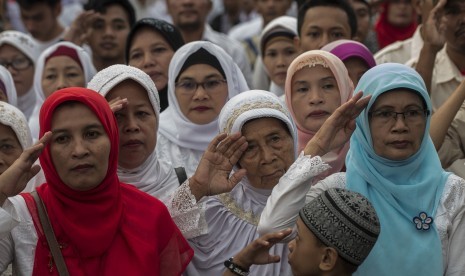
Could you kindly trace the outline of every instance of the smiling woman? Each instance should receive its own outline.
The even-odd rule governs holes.
[[[217,118],[224,104],[232,97],[248,89],[245,79],[239,68],[226,52],[211,42],[198,41],[184,45],[174,55],[169,68],[168,95],[169,107],[161,113],[157,152],[162,160],[166,160],[172,163],[174,167],[185,167],[188,177],[193,174],[203,153],[211,141],[219,132]]]
[[[83,88],[68,88],[56,92],[46,99],[41,110],[40,122],[42,139],[33,147],[26,150],[9,170],[0,176],[0,205],[0,245],[3,249],[0,253],[0,271],[4,270],[11,261],[20,274],[42,275],[47,274],[58,275],[56,266],[58,260],[50,261],[51,251],[41,227],[41,222],[35,219],[37,215],[34,201],[29,193],[14,197],[18,192],[15,187],[23,185],[24,180],[37,171],[38,167],[30,167],[41,151],[40,160],[47,181],[36,190],[43,202],[57,240],[60,245],[65,264],[70,275],[102,274],[128,272],[140,275],[180,275],[192,256],[193,252],[171,219],[167,210],[161,202],[127,184],[120,182],[117,175],[118,137],[117,123],[108,104],[104,98],[94,91]],[[4,206],[5,196],[10,197]]]

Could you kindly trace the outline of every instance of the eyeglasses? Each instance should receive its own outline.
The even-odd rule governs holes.
[[[222,79],[212,79],[202,82],[196,82],[192,80],[184,80],[176,83],[175,86],[177,88],[183,93],[187,94],[191,94],[197,91],[198,87],[200,86],[207,92],[213,92],[222,85],[227,82],[226,80]]]
[[[430,111],[422,109],[409,109],[403,112],[398,112],[386,110],[381,110],[373,111],[368,113],[371,118],[377,122],[384,124],[396,122],[398,117],[398,115],[402,115],[403,118],[406,123],[416,123],[422,121],[425,117],[430,115]]]
[[[0,60],[0,65],[1,65],[8,69],[9,66],[16,70],[24,70],[28,68],[32,63],[29,59],[25,58],[16,58],[18,59],[13,59],[13,60],[9,62],[4,60]]]

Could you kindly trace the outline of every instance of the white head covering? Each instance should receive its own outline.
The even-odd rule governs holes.
[[[3,84],[5,87],[5,91],[4,91],[7,97],[9,103],[14,106],[17,106],[17,95],[13,79],[10,73],[5,67],[1,66],[0,67],[0,79]]]
[[[173,170],[169,164],[159,161],[155,149],[139,167],[129,170],[118,166],[118,173],[119,179],[123,182],[131,184],[135,186],[140,190],[147,193],[162,199],[167,198],[172,191],[176,188],[178,183]],[[149,75],[137,68],[125,65],[112,65],[98,72],[88,84],[87,88],[94,90],[105,97],[116,86],[126,80],[133,80],[142,86],[146,91],[152,107],[156,115],[157,125],[159,124],[160,106],[158,91]],[[157,132],[157,128],[152,131]]]
[[[10,104],[0,101],[0,123],[4,125],[9,126],[13,130],[17,137],[20,143],[23,150],[30,147],[32,144],[32,139],[30,131],[27,122],[26,118],[22,112],[17,108]]]
[[[42,87],[42,77],[46,59],[61,46],[69,47],[75,50],[81,63],[84,73],[85,81],[86,85],[92,78],[96,74],[96,70],[88,53],[82,48],[70,42],[63,41],[55,44],[46,49],[39,57],[37,61],[34,76],[34,84],[33,84],[37,99],[37,103],[29,120],[29,125],[33,138],[34,139],[38,139],[39,133],[39,115],[41,106],[45,99],[45,96]]]
[[[16,48],[20,51],[25,55],[35,64],[40,53],[39,50],[38,45],[34,39],[30,35],[17,31],[4,31],[0,33],[0,46],[7,44],[12,46]]]
[[[63,46],[74,49],[76,51],[84,72],[85,81],[86,85],[96,73],[96,70],[88,53],[82,48],[70,42],[63,41],[55,44],[46,49],[39,57],[37,61],[36,68],[34,76],[34,83],[33,85],[40,104],[41,105],[45,99],[45,96],[42,87],[42,77],[46,59],[54,52],[56,51],[58,47]]]
[[[35,40],[29,35],[18,31],[4,31],[0,33],[0,46],[7,44],[12,46],[19,50],[33,62],[34,67],[40,54],[39,50],[39,46]],[[37,97],[34,91],[34,87],[32,84],[31,87],[27,93],[21,96],[18,96],[17,106],[26,116],[28,119],[32,114],[34,109],[37,103]]]
[[[280,100],[277,96],[267,91],[259,90],[250,90],[233,97],[223,108],[219,116],[219,125],[220,131],[230,134],[233,133],[240,132],[245,123],[251,120],[259,118],[265,118],[272,117],[280,120],[286,124],[293,139],[295,156],[297,157],[297,129],[291,115],[284,102]]]
[[[168,94],[169,106],[166,110],[162,112],[160,122],[160,133],[173,143],[181,147],[204,151],[213,138],[219,133],[217,119],[207,124],[201,125],[192,122],[181,112],[175,93],[175,81],[187,58],[201,48],[204,49],[217,58],[225,74],[228,87],[228,100],[234,96],[249,89],[242,73],[239,68],[230,56],[222,49],[213,43],[205,41],[197,41],[186,44],[176,51],[170,63],[169,69]]]

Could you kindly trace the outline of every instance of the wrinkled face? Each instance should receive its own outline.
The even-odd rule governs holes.
[[[210,0],[167,0],[167,5],[168,13],[170,14],[174,24],[182,30],[195,30],[201,28],[205,22],[206,18],[212,7],[212,4]]]
[[[57,56],[49,59],[44,67],[42,78],[42,88],[44,93],[45,99],[54,92],[60,89],[68,87],[85,87],[85,78],[83,70],[77,62],[71,58],[67,56]]]
[[[255,3],[256,11],[263,17],[264,21],[264,25],[265,25],[274,19],[280,16],[286,15],[287,10],[290,8],[292,1],[288,0],[255,0]]]
[[[210,123],[218,116],[228,97],[228,87],[226,82],[220,72],[215,68],[209,65],[203,64],[196,64],[189,67],[180,75],[176,84],[175,93],[181,112],[193,123],[202,125]]]
[[[248,146],[239,161],[239,166],[247,170],[247,177],[253,187],[264,189],[272,189],[294,161],[294,148],[293,140],[286,125],[280,120],[273,118],[260,118],[247,122],[242,128],[241,133],[247,140]]]
[[[297,230],[297,234],[294,240],[291,241],[288,246],[290,253],[288,256],[288,261],[290,265],[294,276],[320,275],[319,264],[324,255],[323,251],[325,247],[307,227],[303,222],[301,218],[299,217],[296,224]]]
[[[379,156],[392,160],[404,160],[413,155],[419,150],[425,132],[426,122],[426,116],[424,112],[424,107],[420,96],[413,92],[407,90],[399,89],[393,91],[384,93],[377,98],[370,110],[371,114],[369,120],[373,146],[374,150]],[[392,112],[406,112],[405,120],[402,114],[395,115],[397,119],[393,118]]]
[[[352,8],[353,8],[357,18],[357,32],[355,38],[354,36],[354,40],[361,42],[363,42],[369,32],[371,26],[370,21],[370,15],[369,6],[365,3],[363,1],[357,0],[352,0],[350,1]]]
[[[461,54],[461,55],[465,54],[465,2],[458,0],[449,0],[446,5],[444,9],[444,15],[446,18],[446,27],[445,36],[448,50],[452,50],[457,52]]]
[[[347,59],[343,61],[348,71],[350,79],[351,79],[354,85],[354,87],[356,87],[360,79],[365,72],[369,70],[369,68],[367,64],[360,58],[353,57]]]
[[[292,40],[288,38],[280,37],[282,38],[273,39],[266,44],[263,57],[263,63],[271,80],[279,86],[284,87],[287,71],[288,68],[291,62],[298,56],[298,52]]]
[[[127,106],[114,114],[118,122],[120,141],[120,145],[118,162],[120,166],[126,169],[133,169],[143,164],[154,150],[156,145],[157,137],[157,123],[156,114],[151,104],[146,91],[143,87],[134,81],[130,80],[121,83],[114,87],[106,96],[107,100],[110,101],[118,97],[122,98],[127,98],[128,102]]]
[[[388,22],[394,26],[399,27],[403,27],[407,26],[413,22],[414,18],[413,11],[413,7],[410,0],[390,0],[387,14],[387,18]]]
[[[321,49],[322,47],[331,42],[342,39],[351,39],[351,31],[347,14],[341,9],[334,7],[318,6],[307,10],[301,29],[300,46],[302,52]]]
[[[146,27],[141,29],[134,35],[129,54],[129,65],[136,67],[142,70],[150,76],[154,82],[158,90],[166,88],[168,81],[168,72],[169,64],[174,53],[174,51],[162,35],[150,28]]]
[[[12,128],[1,123],[0,124],[0,175],[8,168],[12,165],[15,160],[19,158],[19,157],[23,151],[22,147],[15,133]]]
[[[61,11],[61,4],[59,3],[54,6],[55,7],[50,6],[45,2],[41,3],[36,3],[28,9],[20,8],[21,19],[28,32],[36,39],[40,41],[45,42],[49,41],[53,39],[54,33],[51,31],[58,27],[58,23],[57,18]]]
[[[296,72],[292,78],[291,89],[291,102],[295,115],[295,119],[300,126],[304,127],[307,131],[317,132],[326,120],[341,104],[341,98],[337,82],[333,74],[329,68],[325,68],[321,65],[317,65],[313,67],[307,66]]]
[[[116,4],[107,6],[105,14],[98,14],[96,19],[92,22],[92,31],[87,41],[92,50],[92,55],[104,59],[124,59],[124,53],[126,45],[126,40],[130,30],[130,26],[128,16],[122,6]]]
[[[0,64],[4,65],[12,75],[16,90],[19,97],[25,94],[31,89],[33,82],[34,71],[34,67],[32,61],[20,51],[16,48],[7,44],[3,44],[5,45],[0,46]],[[25,69],[19,69],[15,68],[18,64],[21,68],[26,65],[24,64],[28,64]]]
[[[50,145],[50,153],[53,164],[61,180],[69,187],[74,190],[83,191],[89,190],[98,186],[103,180],[107,174],[110,149],[110,141],[101,123],[94,113],[87,107],[80,103],[71,103],[60,106],[56,109],[52,118],[51,129],[53,133]]]

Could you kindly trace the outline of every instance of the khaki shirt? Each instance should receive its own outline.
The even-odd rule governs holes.
[[[404,64],[408,61],[412,59],[418,59],[421,50],[423,46],[423,40],[421,36],[420,31],[421,26],[418,26],[413,36],[407,40],[395,42],[385,47],[376,53],[374,56],[377,65],[378,64],[387,63],[391,62]]]

